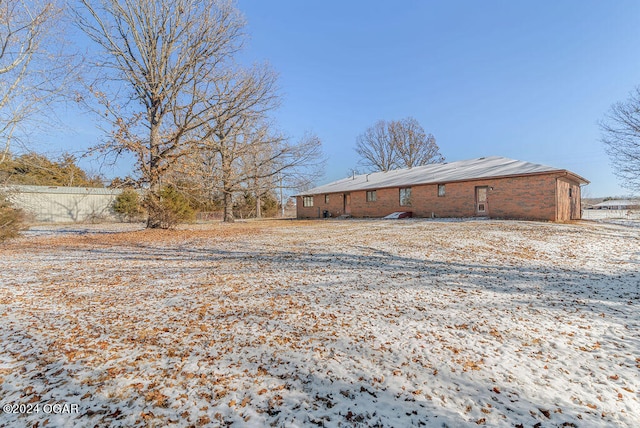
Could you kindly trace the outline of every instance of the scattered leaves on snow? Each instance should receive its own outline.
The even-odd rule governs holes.
[[[0,399],[1,403],[78,403],[78,414],[1,414],[0,423],[8,426],[35,424],[42,426],[163,426],[179,423],[184,425],[369,426],[640,426],[640,350],[639,291],[640,241],[636,230],[624,226],[582,223],[567,225],[521,222],[464,221],[346,221],[264,222],[198,226],[175,231],[130,230],[123,233],[92,233],[34,234],[0,247]]]

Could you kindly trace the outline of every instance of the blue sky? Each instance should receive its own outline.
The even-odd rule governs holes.
[[[601,143],[598,124],[612,103],[626,98],[631,90],[640,83],[640,2],[634,1],[381,1],[264,1],[239,0],[238,6],[246,16],[250,37],[243,55],[245,60],[268,61],[279,74],[284,102],[275,116],[282,129],[294,137],[309,129],[321,137],[329,160],[324,182],[344,177],[358,162],[354,149],[356,137],[379,119],[390,120],[413,116],[435,137],[444,156],[450,161],[497,155],[570,169],[591,181],[585,193],[594,197],[629,193],[619,186]]]
[[[379,119],[390,120],[413,116],[434,136],[447,161],[497,155],[569,169],[591,181],[584,194],[592,197],[628,194],[619,185],[600,141],[599,123],[613,102],[624,100],[635,86],[640,85],[640,2],[636,1],[393,1],[273,1],[239,0],[236,4],[246,17],[249,37],[240,59],[244,62],[269,62],[278,75],[283,104],[273,115],[280,128],[294,139],[311,130],[322,139],[328,159],[325,177],[317,185],[345,177],[359,162],[354,149],[356,137]],[[61,150],[80,151],[99,139],[90,118],[71,113],[72,128],[48,135]],[[117,168],[103,167],[98,170],[108,177],[127,174],[129,166],[125,161]]]

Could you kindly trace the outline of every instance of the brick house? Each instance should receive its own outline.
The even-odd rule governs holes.
[[[484,217],[506,219],[525,219],[562,222],[581,218],[581,186],[590,182],[568,170],[500,157],[484,157],[476,159],[353,176],[311,189],[296,196],[298,218],[317,218],[347,215],[355,217],[383,217],[394,212],[402,211],[411,212],[414,217]]]

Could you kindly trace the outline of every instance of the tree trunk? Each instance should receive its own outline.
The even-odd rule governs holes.
[[[231,161],[225,149],[221,149],[219,153],[220,155],[222,177],[221,177],[223,193],[224,193],[224,217],[223,221],[229,223],[233,223],[235,220],[233,212],[233,199],[232,176],[232,168]],[[225,136],[219,136],[220,140],[224,141]]]
[[[256,218],[262,218],[261,207],[261,196],[257,194],[256,195]]]
[[[224,220],[222,221],[229,223],[233,223],[235,220],[233,212],[233,203],[232,192],[228,191],[225,188],[224,195]]]
[[[159,130],[160,126],[159,121],[155,119],[156,114],[152,111],[150,115],[151,128],[149,136],[150,140],[149,145],[150,149],[149,172],[149,181],[150,189],[147,198],[147,205],[148,215],[146,227],[155,229],[164,227],[162,222],[163,212],[160,202],[160,179],[159,175],[160,161],[159,149],[160,135]]]
[[[160,201],[160,197],[158,191],[150,190],[147,195],[146,200],[146,205],[148,213],[146,228],[157,229],[163,227],[162,216],[162,210]]]

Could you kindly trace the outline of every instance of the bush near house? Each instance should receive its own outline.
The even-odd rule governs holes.
[[[5,194],[0,193],[0,242],[17,237],[21,231],[26,229],[25,216],[23,210],[15,208],[12,205]]]

